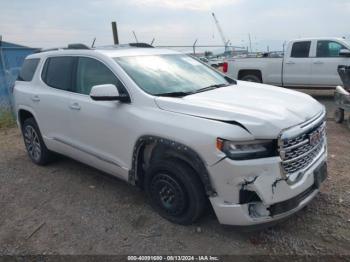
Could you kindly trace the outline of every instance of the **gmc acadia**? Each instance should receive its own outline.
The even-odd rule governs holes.
[[[144,189],[151,205],[166,219],[179,224],[190,224],[199,219],[210,202],[220,223],[229,225],[250,226],[279,221],[300,210],[316,196],[327,172],[326,160],[327,154],[326,137],[325,108],[311,97],[302,93],[266,85],[234,80],[198,60],[184,54],[168,50],[125,45],[90,49],[79,45],[71,45],[67,48],[40,52],[27,57],[14,88],[15,106],[18,121],[30,159],[36,164],[43,165],[52,160],[53,152],[65,155],[94,167]]]

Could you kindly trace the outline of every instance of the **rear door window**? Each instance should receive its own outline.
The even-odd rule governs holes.
[[[43,70],[42,77],[43,81],[48,85],[55,88],[68,91],[72,91],[73,83],[75,79],[75,68],[77,57],[61,56],[59,57],[52,57],[47,59]]]
[[[291,57],[296,58],[305,58],[309,57],[309,54],[311,45],[311,41],[305,41],[301,42],[295,42],[292,47]]]
[[[37,67],[40,60],[39,58],[34,58],[32,59],[25,59],[20,71],[17,81],[32,81],[33,77]]]

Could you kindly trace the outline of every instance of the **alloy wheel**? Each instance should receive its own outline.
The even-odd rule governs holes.
[[[39,161],[41,156],[41,147],[38,134],[32,126],[26,126],[24,132],[24,139],[27,150],[31,158],[36,161]]]

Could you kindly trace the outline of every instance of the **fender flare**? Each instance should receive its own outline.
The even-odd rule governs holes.
[[[40,126],[39,123],[38,119],[35,113],[31,107],[23,105],[19,105],[16,111],[16,118],[18,125],[21,130],[22,127],[21,122],[22,120],[20,118],[20,111],[26,111],[30,113],[31,114],[38,125],[39,126]]]
[[[217,194],[212,185],[210,179],[209,174],[203,160],[201,158],[194,150],[187,146],[178,142],[167,139],[160,137],[149,135],[144,135],[139,138],[135,144],[133,152],[132,161],[132,167],[129,173],[129,182],[133,184],[137,183],[139,173],[138,166],[140,154],[141,149],[145,146],[149,144],[155,143],[163,146],[167,148],[172,152],[177,153],[173,155],[183,161],[184,161],[192,167],[197,173],[204,187],[205,191],[208,196],[216,196]]]

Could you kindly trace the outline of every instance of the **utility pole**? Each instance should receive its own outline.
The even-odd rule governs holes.
[[[250,52],[252,52],[252,47],[251,36],[249,32],[248,36],[249,38],[249,42]]]
[[[117,29],[117,25],[115,21],[113,21],[112,24],[112,29],[113,35],[114,45],[118,45],[119,44],[118,33]]]

